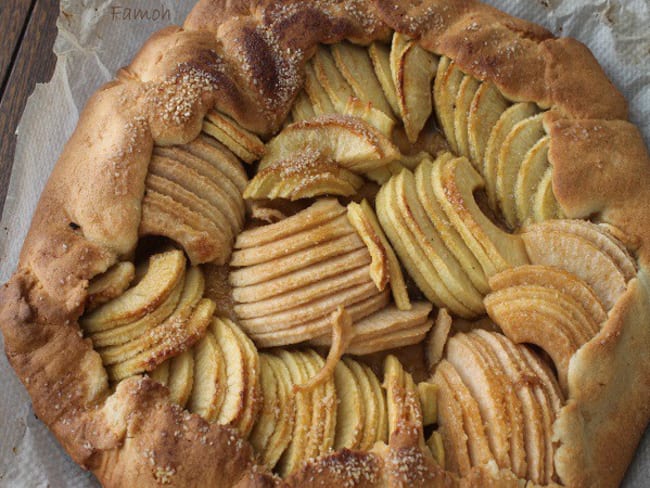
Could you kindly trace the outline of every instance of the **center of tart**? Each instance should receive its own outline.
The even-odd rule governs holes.
[[[395,33],[390,44],[320,46],[305,68],[305,81],[282,130],[266,143],[223,113],[209,112],[200,137],[183,146],[155,147],[147,176],[139,235],[151,238],[137,263],[120,262],[92,281],[82,327],[101,356],[112,382],[144,373],[168,388],[171,400],[208,421],[230,426],[255,447],[261,464],[284,476],[297,471],[304,463],[344,448],[376,452],[405,424],[415,429],[428,460],[460,477],[491,462],[539,485],[557,481],[553,461],[552,425],[568,394],[568,361],[600,328],[637,268],[626,250],[602,225],[564,219],[553,192],[544,112],[533,103],[509,101],[492,83],[467,75],[449,58],[432,54],[404,35]]]

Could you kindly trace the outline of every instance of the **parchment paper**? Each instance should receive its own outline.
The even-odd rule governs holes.
[[[57,24],[59,31],[54,47],[58,60],[53,78],[49,83],[38,85],[28,102],[18,129],[18,140],[11,180],[0,226],[0,284],[8,280],[16,265],[17,257],[42,188],[66,141],[74,129],[79,113],[88,97],[103,83],[109,81],[120,66],[126,65],[146,38],[166,25],[182,23],[194,2],[177,0],[61,0],[61,12]],[[640,127],[648,144],[650,141],[650,0],[486,0],[491,4],[508,12],[543,25],[559,36],[572,36],[584,42],[594,53],[612,81],[626,96],[630,104],[632,121]],[[34,416],[28,396],[8,364],[5,355],[0,353],[0,487],[97,487],[97,481],[70,460],[47,429]],[[647,431],[635,461],[629,470],[624,484],[626,488],[646,487],[650,476],[650,435]]]

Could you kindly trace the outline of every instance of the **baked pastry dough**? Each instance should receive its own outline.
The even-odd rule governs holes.
[[[626,104],[584,46],[471,0],[297,2],[199,1],[182,28],[166,28],[148,40],[131,64],[91,98],[41,197],[15,273],[0,293],[0,320],[8,358],[32,397],[34,410],[77,463],[93,472],[104,486],[463,486],[615,486],[622,478],[650,416],[650,261],[650,159],[637,129],[627,121]],[[435,326],[429,316],[434,305],[439,309]]]

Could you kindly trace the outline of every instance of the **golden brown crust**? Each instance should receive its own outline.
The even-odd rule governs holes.
[[[349,0],[338,2],[200,0],[182,28],[170,27],[150,37],[131,64],[90,99],[41,197],[14,276],[0,291],[0,321],[8,358],[33,399],[34,411],[53,431],[75,461],[94,472],[105,486],[193,486],[269,486],[282,483],[256,467],[251,447],[229,428],[210,424],[171,405],[162,388],[146,378],[125,380],[111,395],[102,362],[88,340],[82,339],[76,319],[82,314],[88,280],[135,251],[145,180],[153,146],[187,143],[198,136],[206,111],[216,108],[263,137],[277,131],[302,83],[304,64],[320,42],[331,43],[344,39],[360,43],[388,37],[391,28],[419,39],[425,49],[451,57],[463,71],[482,80],[491,80],[511,100],[532,101],[553,111],[556,121],[548,121],[551,136],[550,159],[553,166],[553,188],[563,211],[572,218],[595,215],[620,229],[637,249],[643,267],[611,314],[602,332],[577,352],[569,366],[570,399],[556,425],[558,474],[570,486],[613,486],[621,480],[650,414],[650,333],[647,324],[650,307],[649,279],[646,273],[650,235],[649,157],[637,129],[627,122],[627,106],[587,49],[575,40],[554,39],[548,31],[471,0],[409,2]],[[423,453],[415,425],[392,432],[390,445],[369,454],[343,451],[306,465],[285,483],[304,487],[322,482],[344,486],[452,486],[457,482]],[[512,473],[486,467],[477,468],[460,482],[462,486],[518,484]]]

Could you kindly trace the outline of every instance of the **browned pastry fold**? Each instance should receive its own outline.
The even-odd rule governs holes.
[[[487,465],[473,468],[461,480],[440,468],[421,442],[421,425],[403,408],[387,445],[370,452],[340,451],[307,463],[282,482],[258,465],[249,444],[230,427],[211,424],[171,403],[166,389],[145,376],[123,380],[112,393],[99,355],[80,334],[78,320],[86,304],[88,282],[134,252],[139,237],[148,168],[154,147],[188,144],[197,138],[208,110],[221,112],[264,139],[279,129],[303,83],[305,62],[315,53],[318,43],[334,43],[346,39],[360,45],[389,39],[391,29],[418,40],[420,48],[449,57],[463,73],[491,83],[512,102],[533,102],[553,115],[547,126],[553,190],[562,212],[570,218],[594,217],[617,228],[636,251],[640,266],[598,333],[572,356],[567,373],[568,400],[554,425],[555,467],[559,479],[568,486],[615,486],[620,482],[650,415],[650,278],[646,272],[650,255],[650,159],[638,130],[627,121],[627,106],[585,46],[574,40],[553,38],[550,32],[471,0],[301,2],[297,0],[200,0],[182,27],[165,28],[148,40],[129,66],[91,97],[41,196],[15,274],[0,292],[0,322],[10,363],[30,394],[36,415],[52,430],[74,461],[93,472],[104,486],[272,486],[282,484],[305,487],[322,485],[385,486],[517,486],[520,480],[509,470]],[[203,249],[198,238],[192,260],[213,259],[213,249]],[[195,219],[202,232],[214,233],[216,228]],[[393,393],[398,398],[409,398],[399,384]],[[178,240],[194,238],[194,226]]]

